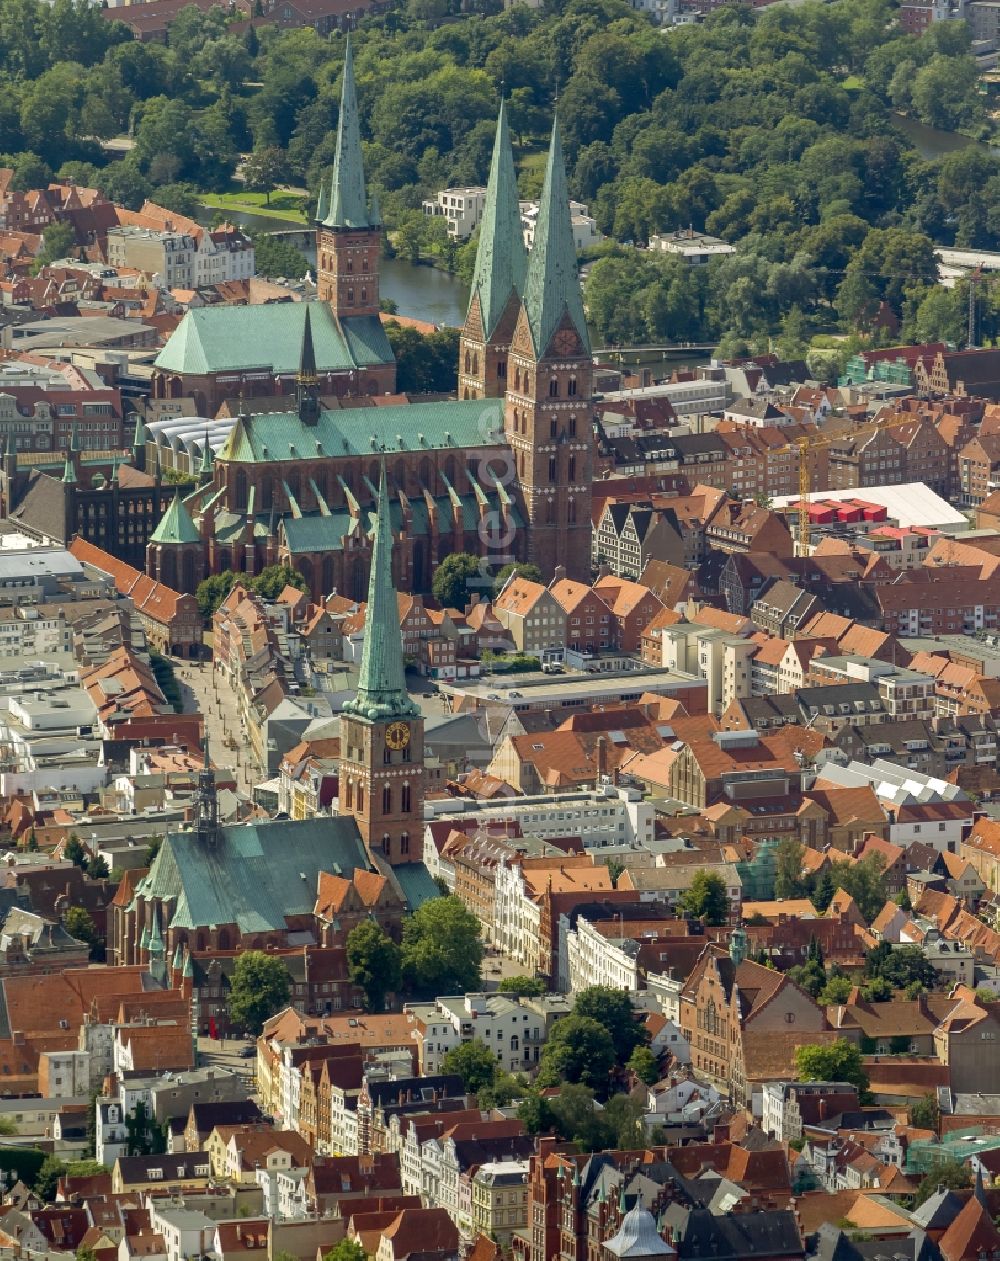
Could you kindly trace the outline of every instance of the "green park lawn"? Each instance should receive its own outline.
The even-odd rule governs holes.
[[[264,193],[241,190],[233,192],[204,194],[201,198],[202,204],[211,209],[217,209],[249,212],[265,217],[287,220],[295,220],[303,223],[307,221],[299,207],[300,194],[278,190],[271,193],[269,205]]]

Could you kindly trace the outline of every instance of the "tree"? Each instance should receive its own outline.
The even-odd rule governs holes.
[[[148,869],[152,867],[157,855],[162,847],[163,841],[163,836],[154,836],[151,837],[145,853],[143,865]]]
[[[213,615],[232,590],[238,576],[234,570],[227,570],[222,573],[212,575],[201,582],[196,589],[196,598],[200,612],[206,623],[210,622]]]
[[[849,997],[853,986],[851,978],[845,975],[836,975],[829,978],[817,997],[817,1002],[823,1006],[839,1005],[845,1003]]]
[[[373,921],[364,921],[353,928],[347,937],[346,950],[350,978],[353,984],[364,990],[366,1002],[366,1010],[379,1013],[384,1009],[386,993],[397,991],[401,978],[401,948]]]
[[[610,1075],[616,1062],[614,1041],[609,1033],[597,1020],[574,1014],[558,1020],[542,1052],[537,1083],[541,1086],[555,1086],[567,1082],[584,1084],[602,1097],[607,1096]]]
[[[255,259],[255,267],[258,274],[270,278],[301,279],[309,268],[309,264],[305,254],[295,246],[266,232],[250,233],[254,245]]]
[[[404,984],[414,994],[431,997],[474,991],[480,987],[483,952],[479,920],[469,912],[458,898],[451,896],[432,899],[423,903],[403,925],[402,964]]]
[[[101,942],[94,919],[84,907],[74,906],[66,911],[63,921],[64,927],[69,935],[79,941],[86,943],[90,949],[91,958],[95,957],[95,951],[101,946]]]
[[[38,1172],[33,1189],[45,1205],[54,1202],[58,1181],[65,1174],[68,1164],[53,1154],[46,1156]]]
[[[612,1131],[603,1114],[595,1105],[595,1092],[584,1084],[570,1082],[561,1084],[558,1096],[552,1099],[549,1105],[555,1130],[558,1136],[564,1140],[575,1142],[583,1150],[594,1151],[611,1146],[613,1142]]]
[[[231,977],[228,1010],[231,1023],[238,1028],[254,1033],[259,1033],[265,1021],[288,1005],[291,991],[288,973],[282,960],[258,950],[250,950],[238,957]]]
[[[795,1051],[795,1060],[798,1079],[804,1081],[833,1081],[846,1082],[857,1087],[862,1102],[867,1095],[869,1087],[869,1079],[864,1071],[860,1049],[845,1038],[839,1038],[831,1044],[798,1046]]]
[[[479,557],[468,553],[451,553],[445,557],[435,571],[432,582],[432,593],[443,607],[464,610],[469,601],[470,595],[477,592],[481,593],[484,588],[492,589],[493,582],[489,576],[486,562]]]
[[[940,1120],[940,1110],[934,1092],[929,1092],[911,1105],[909,1111],[909,1123],[913,1127],[937,1131]]]
[[[273,602],[287,586],[302,591],[308,591],[308,585],[303,575],[287,564],[275,564],[263,568],[260,573],[251,579],[248,584],[251,590],[266,602]]]
[[[53,262],[69,257],[75,248],[75,234],[71,224],[61,221],[55,221],[43,229],[43,245],[35,260],[34,269],[36,273]]]
[[[642,1147],[645,1142],[645,1134],[642,1117],[645,1111],[645,1099],[625,1094],[616,1094],[609,1099],[605,1106],[602,1120],[611,1131],[610,1145],[619,1150],[628,1150]]]
[[[494,581],[494,590],[499,593],[510,577],[515,574],[519,577],[532,582],[541,583],[543,577],[541,571],[537,565],[530,563],[520,563],[512,562],[502,567],[498,572]]]
[[[366,1254],[362,1246],[354,1240],[345,1237],[341,1240],[329,1251],[324,1256],[323,1261],[366,1261]]]
[[[647,1046],[638,1046],[632,1053],[627,1063],[628,1069],[638,1077],[640,1081],[647,1085],[653,1085],[661,1078],[658,1059]]]
[[[681,895],[680,904],[684,912],[710,926],[721,926],[727,922],[729,913],[729,900],[724,880],[718,873],[699,868],[694,874],[689,888]]]
[[[102,855],[98,855],[88,860],[86,867],[88,877],[95,880],[109,878],[110,874],[110,870],[106,860]]]
[[[404,327],[391,320],[385,326],[385,331],[396,358],[397,370],[397,390],[409,393],[451,393],[457,389],[458,329],[443,328],[426,335],[411,327]]]
[[[443,1072],[456,1074],[461,1077],[466,1091],[478,1095],[483,1088],[492,1086],[496,1077],[497,1063],[494,1053],[480,1039],[473,1039],[449,1050],[442,1058],[441,1065]]]
[[[834,888],[843,890],[852,897],[867,922],[871,923],[882,909],[887,901],[883,871],[884,862],[881,855],[873,853],[857,862],[838,861],[831,864],[830,873]]]
[[[868,977],[884,979],[893,989],[903,989],[916,983],[928,989],[936,988],[940,980],[937,971],[924,955],[920,947],[915,945],[893,947],[889,942],[880,942],[866,954],[865,972]]]
[[[63,849],[63,856],[76,866],[86,869],[88,857],[88,852],[76,834],[71,834]]]
[[[794,837],[789,836],[780,840],[775,851],[775,875],[774,894],[775,898],[784,899],[798,898],[802,896],[805,886],[802,877],[802,867],[804,855],[804,846]]]
[[[635,1049],[646,1044],[649,1037],[647,1029],[638,1019],[628,992],[605,986],[591,986],[581,991],[576,998],[573,1011],[574,1015],[595,1020],[610,1034],[614,1045],[617,1063],[623,1065],[627,1063]]]
[[[537,1089],[526,1093],[518,1108],[518,1117],[523,1123],[528,1134],[535,1135],[548,1132],[553,1129],[555,1122],[554,1115],[547,1099]]]
[[[972,1180],[969,1167],[953,1157],[944,1157],[934,1162],[918,1186],[915,1199],[915,1208],[922,1204],[940,1189],[953,1190],[962,1190],[971,1186]]]
[[[264,192],[266,201],[269,205],[270,192],[288,179],[288,165],[286,152],[275,146],[265,146],[253,151],[244,161],[242,170],[245,186],[252,191]]]
[[[541,996],[547,992],[547,986],[541,979],[524,975],[511,976],[501,980],[498,986],[498,992],[514,994],[523,997],[530,997]]]

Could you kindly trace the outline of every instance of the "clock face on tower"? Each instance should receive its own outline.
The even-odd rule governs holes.
[[[394,721],[387,726],[385,734],[385,742],[387,747],[392,750],[402,750],[410,743],[410,729],[408,724],[402,721]]]

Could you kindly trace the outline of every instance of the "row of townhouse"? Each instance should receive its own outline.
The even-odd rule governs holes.
[[[566,648],[587,656],[606,649],[637,653],[645,628],[663,608],[662,602],[652,591],[636,582],[608,575],[591,585],[558,577],[547,586],[513,575],[495,600],[494,612],[519,651],[541,656],[562,656]]]

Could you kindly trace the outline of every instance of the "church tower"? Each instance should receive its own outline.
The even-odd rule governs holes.
[[[217,842],[219,835],[218,800],[215,773],[211,765],[209,753],[209,738],[206,730],[204,737],[204,748],[203,765],[198,774],[198,783],[195,801],[195,830],[199,840],[203,845],[212,846]]]
[[[300,419],[305,426],[314,427],[319,420],[321,408],[309,306],[306,304],[299,369],[296,379],[297,411]]]
[[[535,234],[507,367],[505,414],[505,433],[512,451],[529,528],[526,559],[538,565],[547,581],[561,565],[571,579],[591,580],[591,507],[593,464],[592,399],[592,355],[583,307],[558,120],[554,122]]]
[[[351,44],[348,36],[344,67],[335,159],[330,185],[321,187],[317,212],[317,291],[319,299],[329,303],[337,319],[360,316],[379,317],[379,254],[381,231],[378,211],[374,201],[369,205],[366,195]]]
[[[523,289],[527,262],[520,216],[517,184],[506,113],[506,102],[502,100],[500,111],[479,239],[467,318],[461,334],[459,353],[459,398],[503,397],[506,389],[507,361]]]
[[[341,755],[339,767],[339,814],[354,816],[368,849],[382,854],[393,865],[422,861],[424,772],[423,720],[418,706],[408,697],[397,601],[391,572],[392,534],[384,461],[381,471],[358,691],[343,707],[341,725]]]

